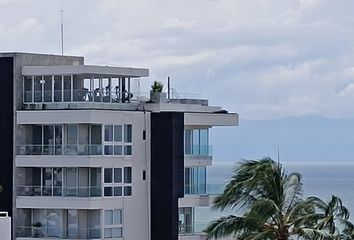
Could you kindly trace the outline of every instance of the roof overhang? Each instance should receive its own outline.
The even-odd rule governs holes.
[[[87,75],[100,76],[121,77],[149,77],[149,69],[140,68],[120,67],[101,66],[87,65],[57,65],[55,66],[24,66],[22,69],[22,75],[26,76],[41,75]]]
[[[196,126],[237,126],[239,123],[239,115],[236,113],[185,113],[184,116],[184,123],[185,125]]]

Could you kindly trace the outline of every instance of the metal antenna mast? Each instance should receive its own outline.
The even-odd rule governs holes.
[[[277,146],[277,156],[278,166],[280,166],[280,153],[279,146]]]
[[[61,6],[61,11],[60,9],[61,17],[61,54],[64,55],[64,31],[63,33],[64,29],[64,15],[63,17],[64,13],[63,6]]]

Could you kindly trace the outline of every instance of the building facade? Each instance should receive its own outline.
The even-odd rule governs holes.
[[[238,115],[224,111],[221,107],[209,106],[207,100],[185,99],[170,99],[153,102],[143,95],[137,87],[149,74],[148,69],[84,65],[84,57],[20,53],[0,53],[0,85],[3,92],[0,96],[3,106],[1,118],[2,166],[0,173],[0,182],[3,190],[0,194],[0,210],[9,212],[12,219],[13,239],[119,239],[130,240],[153,239],[204,239],[195,224],[198,220],[194,213],[196,207],[209,206],[213,198],[208,195],[206,169],[212,163],[212,153],[209,144],[209,129],[214,126],[232,126],[238,124]]]

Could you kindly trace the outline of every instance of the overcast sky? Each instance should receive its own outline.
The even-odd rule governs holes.
[[[209,98],[211,104],[221,105],[230,111],[240,113],[241,117],[251,119],[268,119],[292,116],[317,115],[335,118],[354,118],[354,0],[348,0],[216,0],[69,0],[0,0],[0,51],[19,51],[47,53],[60,53],[60,5],[64,6],[65,38],[65,54],[85,56],[87,64],[146,67],[151,70],[149,78],[141,81],[166,80],[167,76],[171,76],[173,85],[179,93],[192,94],[199,93],[201,97]]]

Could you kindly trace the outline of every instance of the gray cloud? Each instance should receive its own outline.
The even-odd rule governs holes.
[[[64,5],[65,17],[65,50],[66,54],[85,55],[87,63],[147,67],[151,68],[151,76],[143,86],[148,87],[150,82],[156,79],[165,80],[168,75],[172,77],[174,87],[181,93],[200,93],[201,97],[209,98],[211,103],[225,106],[231,111],[239,112],[244,118],[258,119],[305,115],[320,115],[332,117],[354,117],[352,109],[354,101],[354,52],[353,48],[354,32],[352,31],[354,2],[350,0],[342,0],[340,4],[331,0],[249,0],[190,1],[136,0],[111,0],[63,1],[28,0],[16,1],[0,0],[0,29],[2,33],[0,44],[0,51],[22,51],[60,53],[59,35],[60,5]]]

